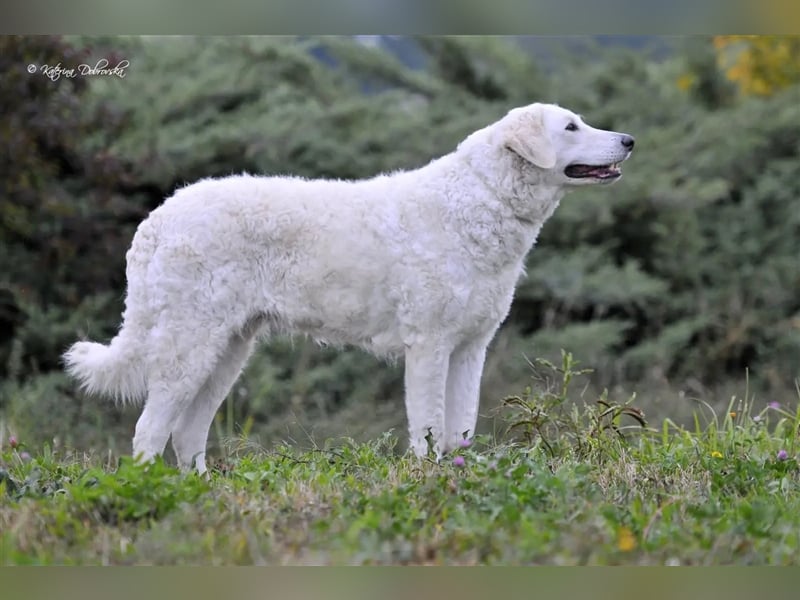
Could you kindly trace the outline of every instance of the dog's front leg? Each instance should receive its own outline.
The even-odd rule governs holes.
[[[443,451],[448,452],[458,447],[464,437],[472,437],[475,433],[480,397],[480,384],[487,347],[491,334],[465,343],[454,351],[450,358],[446,389],[445,436],[443,446]]]
[[[405,354],[405,401],[409,426],[410,446],[415,455],[422,457],[432,450],[437,460],[441,457],[444,429],[446,380],[451,349],[443,347],[441,343],[425,342],[407,346]]]

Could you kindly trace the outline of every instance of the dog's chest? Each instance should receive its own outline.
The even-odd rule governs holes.
[[[480,335],[496,328],[507,314],[512,301],[514,288],[522,269],[521,261],[493,272],[476,269],[472,261],[454,260],[444,260],[412,275],[407,273],[402,284],[397,290],[397,322],[404,332],[438,335],[458,339]]]

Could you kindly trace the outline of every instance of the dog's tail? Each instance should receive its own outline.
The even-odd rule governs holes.
[[[142,361],[121,332],[109,345],[86,341],[77,342],[70,347],[63,357],[67,372],[78,380],[82,389],[91,394],[101,394],[110,396],[119,401],[138,403],[145,397],[147,385],[145,369]]]
[[[117,335],[108,345],[87,341],[76,342],[64,353],[63,358],[66,371],[78,381],[82,389],[91,394],[103,394],[123,402],[138,403],[145,398],[147,391],[147,372],[145,358],[147,350],[144,345],[152,325],[153,314],[149,307],[146,279],[147,270],[157,247],[157,236],[156,225],[153,218],[144,221],[138,228],[127,256],[126,274],[128,283],[122,327]]]

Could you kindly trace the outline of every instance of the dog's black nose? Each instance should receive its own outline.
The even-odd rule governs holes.
[[[631,136],[624,133],[621,137],[621,144],[629,150],[633,149],[635,143],[635,139]]]

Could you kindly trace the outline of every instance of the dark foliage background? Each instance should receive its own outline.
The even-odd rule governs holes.
[[[508,320],[493,344],[484,380],[484,412],[531,383],[529,361],[538,356],[556,359],[563,347],[596,372],[581,397],[590,403],[604,387],[621,396],[638,389],[638,402],[652,418],[684,419],[695,406],[691,397],[724,407],[732,394],[755,393],[760,401],[796,402],[800,344],[800,88],[796,83],[759,95],[742,95],[722,71],[711,39],[592,39],[451,37],[327,38],[91,38],[3,37],[0,46],[0,426],[31,441],[126,451],[136,414],[78,394],[60,370],[59,355],[75,338],[110,339],[118,325],[124,291],[124,255],[137,223],[176,188],[199,178],[243,172],[350,178],[422,165],[514,106],[537,101],[557,102],[581,113],[595,126],[631,132],[638,146],[619,185],[571,194],[545,227]],[[386,365],[358,351],[322,349],[303,339],[279,339],[261,348],[215,422],[217,444],[243,433],[265,444],[286,437],[305,444],[333,435],[372,436],[391,427],[404,428],[401,365]],[[103,76],[49,79],[26,65],[95,63],[100,59],[131,61],[124,78]]]

